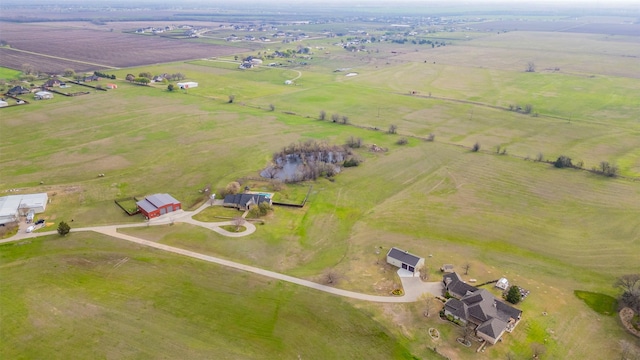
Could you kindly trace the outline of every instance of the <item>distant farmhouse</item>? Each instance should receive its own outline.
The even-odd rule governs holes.
[[[388,263],[397,267],[405,270],[411,273],[415,276],[419,273],[419,269],[425,264],[425,259],[409,253],[409,252],[393,247],[392,247],[387,254],[387,263]]]
[[[467,325],[472,324],[476,325],[476,335],[494,345],[505,332],[511,332],[516,326],[521,318],[522,311],[517,309],[506,303],[499,300],[486,289],[479,289],[473,286],[464,283],[457,273],[443,275],[443,282],[445,290],[452,297],[445,303],[444,314],[449,315]]]
[[[45,211],[48,201],[48,197],[47,193],[39,193],[35,194],[13,195],[10,196],[0,197],[0,224],[5,224],[19,220],[19,216],[26,216],[29,212],[36,213],[41,213]]]
[[[155,194],[147,197],[143,200],[137,202],[136,204],[141,213],[145,215],[149,219],[153,218],[169,213],[176,211],[181,209],[181,203],[170,195],[165,193],[166,194]]]
[[[16,86],[8,90],[7,94],[13,96],[22,95],[31,93],[31,90],[22,86]]]
[[[178,82],[177,85],[179,89],[187,89],[199,87],[197,82]]]
[[[250,210],[252,206],[256,205],[260,205],[262,203],[266,203],[271,206],[273,201],[269,195],[261,194],[248,194],[244,193],[242,194],[231,194],[224,197],[223,206],[227,207],[231,207],[235,208],[239,210]]]

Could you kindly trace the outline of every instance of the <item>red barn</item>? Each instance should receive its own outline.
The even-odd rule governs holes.
[[[136,203],[139,210],[149,219],[157,217],[171,212],[176,211],[181,209],[181,203],[170,195],[168,194],[153,194],[155,195],[148,196],[143,200],[139,201]]]

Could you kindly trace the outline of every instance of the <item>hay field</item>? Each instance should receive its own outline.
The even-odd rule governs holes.
[[[530,343],[547,340],[549,358],[603,358],[618,351],[618,340],[630,340],[612,317],[600,317],[572,295],[575,289],[616,295],[611,285],[615,277],[635,270],[640,252],[640,185],[639,125],[634,116],[640,109],[635,95],[640,87],[637,77],[600,73],[593,77],[577,75],[578,71],[524,74],[519,66],[487,68],[471,64],[467,61],[424,63],[425,56],[453,56],[458,44],[442,48],[377,57],[336,51],[305,66],[240,70],[233,64],[210,61],[151,65],[113,71],[120,78],[143,71],[183,73],[201,85],[186,92],[168,92],[165,85],[141,87],[118,80],[119,89],[1,110],[0,131],[12,135],[0,143],[0,188],[56,192],[45,219],[74,219],[74,227],[142,220],[128,217],[112,203],[114,198],[168,191],[188,207],[197,204],[202,195],[197,191],[210,182],[215,189],[244,176],[256,176],[277,150],[292,142],[316,139],[341,144],[351,135],[389,149],[385,154],[358,150],[365,161],[360,167],[347,169],[334,180],[317,180],[307,206],[301,210],[277,209],[256,232],[247,238],[229,239],[187,225],[126,230],[137,236],[319,281],[327,270],[341,273],[340,287],[383,295],[396,279],[391,269],[381,266],[377,250],[397,246],[427,257],[433,281],[440,276],[436,270],[442,263],[471,264],[470,275],[482,282],[506,275],[533,293],[522,305],[526,320],[504,342],[488,350],[488,358],[503,358],[510,352],[521,358],[530,356]],[[345,305],[345,313],[362,310],[387,332],[385,336],[425,358],[433,345],[454,358],[472,358],[477,354],[455,347],[456,332],[434,319],[421,319],[419,305]],[[592,167],[605,159],[618,165],[624,178],[609,179],[585,171],[553,168],[550,164],[523,160],[540,152],[552,160],[563,153]],[[185,261],[146,249],[128,250],[156,265],[152,269],[136,268],[151,281],[159,267],[163,272]],[[91,247],[111,242],[98,236],[71,234],[69,249],[79,246],[84,257],[93,262]],[[169,309],[194,299],[206,307],[199,279]],[[320,110],[348,116],[351,126],[316,120]],[[531,101],[539,117],[507,111],[508,104]],[[14,285],[24,282],[12,269],[23,262],[8,259],[5,278]],[[521,37],[494,40],[497,54],[524,41]],[[261,295],[243,292],[251,315],[261,306]],[[430,326],[442,328],[443,341],[434,344],[424,336]],[[43,315],[43,300],[36,300],[22,307]],[[61,293],[81,291],[74,281],[59,285]],[[295,87],[282,84],[297,71],[303,72]],[[56,336],[39,329],[44,345],[57,341]],[[33,330],[24,319],[16,325],[16,334]],[[378,340],[368,332],[358,343],[365,347]],[[200,348],[188,339],[178,339],[176,347]],[[350,68],[360,75],[347,78],[335,68]],[[405,350],[385,348],[385,354],[402,358]],[[506,156],[495,155],[496,144],[509,148]],[[209,341],[224,343],[229,333],[223,332]],[[480,153],[468,151],[476,140],[483,144]],[[272,353],[289,353],[288,340]],[[398,125],[398,136],[385,133],[390,124]],[[514,49],[511,53],[528,59],[528,50]],[[317,294],[290,288],[301,296],[316,298]],[[490,42],[491,37],[483,36],[463,43]],[[148,297],[161,290],[142,289],[140,297]],[[246,320],[241,314],[233,313],[228,322]],[[14,260],[17,247],[1,252]],[[54,247],[57,237],[36,244]],[[410,138],[406,146],[395,145],[401,136]],[[192,332],[202,331],[204,324],[190,324]],[[293,327],[303,335],[318,329]],[[422,140],[430,132],[436,135],[435,143]],[[265,280],[242,275],[248,283]],[[331,331],[332,326],[318,321],[318,327]],[[15,298],[30,299],[24,292],[14,294]],[[255,338],[234,328],[242,338]],[[86,279],[100,291],[94,277]],[[232,104],[227,103],[230,94],[237,96]],[[91,243],[84,248],[73,241]],[[106,301],[104,308],[118,306]],[[150,318],[159,312],[148,309]]]

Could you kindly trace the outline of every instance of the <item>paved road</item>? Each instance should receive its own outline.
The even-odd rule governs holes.
[[[191,219],[191,217],[210,205],[205,204],[193,212],[181,211],[163,216],[144,223],[117,225],[100,226],[72,229],[72,232],[78,232],[91,231],[181,255],[264,276],[292,283],[332,294],[365,301],[388,303],[400,303],[415,302],[425,293],[442,296],[442,282],[425,283],[416,277],[400,277],[405,291],[405,296],[381,296],[359,293],[336,288],[283,274],[208,255],[203,254],[135,237],[118,232],[118,228],[125,228],[161,225],[176,222],[183,222],[207,228],[226,236],[243,236],[252,233],[257,229],[251,222],[245,222],[246,231],[239,233],[231,233],[219,227],[223,225],[232,225],[232,221],[213,223],[206,223]],[[2,243],[56,234],[56,231],[29,233],[21,231],[14,237],[0,241]]]

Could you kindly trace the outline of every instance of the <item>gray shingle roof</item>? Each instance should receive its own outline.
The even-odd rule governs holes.
[[[499,319],[495,318],[492,318],[478,326],[476,330],[477,332],[485,334],[494,339],[497,339],[507,327],[507,323]]]
[[[404,263],[416,267],[421,258],[415,255],[411,254],[407,252],[394,247],[392,247],[389,251],[387,255],[387,256],[398,260]]]

